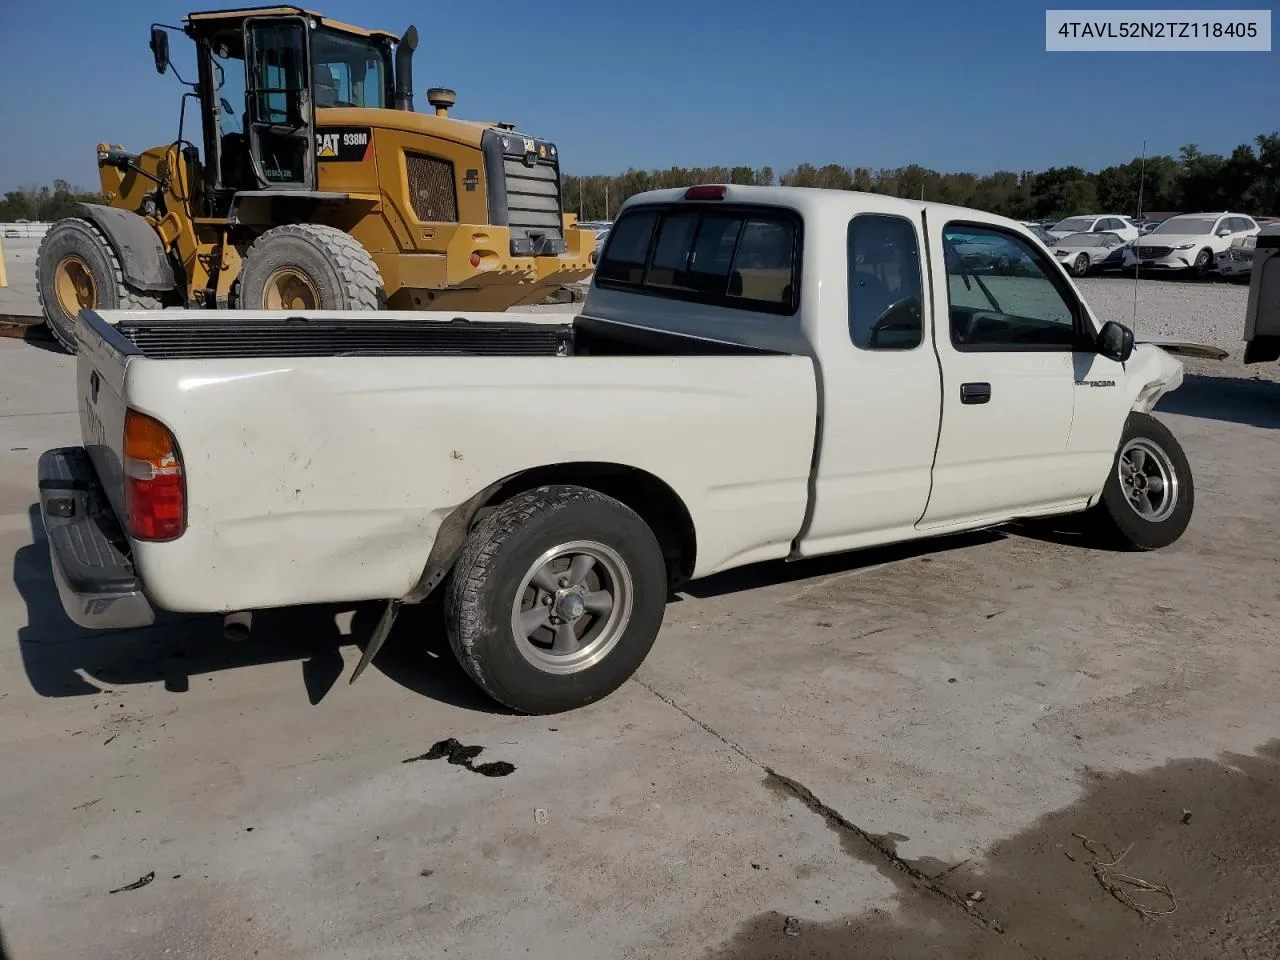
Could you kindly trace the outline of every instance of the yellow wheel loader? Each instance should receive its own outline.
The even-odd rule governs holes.
[[[342,24],[301,8],[280,6],[188,14],[182,27],[151,26],[151,47],[158,72],[172,71],[185,86],[176,142],[133,155],[118,146],[98,144],[98,165],[106,204],[82,204],[78,215],[52,225],[38,255],[38,289],[47,325],[67,350],[75,351],[74,320],[82,308],[120,308],[390,309],[499,310],[540,300],[591,273],[596,238],[562,210],[558,150],[551,142],[518,132],[507,123],[470,121],[448,116],[457,97],[445,87],[427,91],[431,112],[414,112],[411,63],[418,33],[412,25],[402,36]],[[197,75],[188,83],[169,62],[169,31],[180,30],[195,43]],[[182,131],[189,101],[199,110],[199,146]]]

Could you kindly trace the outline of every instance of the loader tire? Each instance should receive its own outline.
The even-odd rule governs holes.
[[[238,307],[248,309],[293,310],[378,310],[384,303],[382,279],[376,264],[367,250],[351,236],[331,226],[312,224],[291,224],[276,227],[263,233],[248,248],[238,282]]]
[[[469,676],[496,701],[525,714],[551,714],[586,705],[607,696],[630,678],[652,648],[664,617],[668,583],[666,567],[657,538],[642,518],[619,501],[584,487],[558,485],[536,488],[500,504],[475,527],[464,544],[445,591],[446,630],[453,651]]]
[[[59,344],[69,353],[76,353],[75,321],[81,309],[159,310],[164,305],[158,296],[133,289],[127,284],[117,255],[97,226],[84,218],[67,218],[52,225],[42,240],[37,253],[37,295],[47,326]]]

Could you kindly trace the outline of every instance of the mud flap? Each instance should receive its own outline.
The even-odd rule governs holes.
[[[373,660],[388,637],[403,605],[422,603],[443,580],[450,570],[468,535],[472,521],[482,506],[504,483],[505,479],[485,488],[455,509],[440,525],[421,576],[411,591],[402,598],[390,599],[349,681],[353,685]]]

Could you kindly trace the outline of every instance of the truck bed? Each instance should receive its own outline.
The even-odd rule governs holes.
[[[512,320],[510,314],[499,314],[504,319],[422,314],[410,317],[287,316],[281,319],[261,314],[250,317],[232,315],[212,316],[203,311],[173,311],[140,316],[135,313],[104,317],[100,330],[122,354],[157,360],[292,357],[300,358],[468,356],[536,357],[603,356],[714,356],[777,355],[778,351],[580,315],[567,320],[553,319]]]
[[[386,311],[315,314],[290,324],[290,314],[233,310],[217,318],[192,312],[86,311],[78,325],[77,387],[84,446],[113,515],[125,517],[124,425],[128,409],[154,418],[171,430],[184,463],[186,530],[176,540],[133,542],[133,562],[154,606],[182,613],[403,597],[421,575],[438,526],[453,509],[498,480],[565,464],[637,471],[672,489],[698,527],[695,573],[787,554],[804,518],[816,432],[817,386],[811,358],[721,342],[737,333],[733,323],[676,333],[570,313],[427,315]]]

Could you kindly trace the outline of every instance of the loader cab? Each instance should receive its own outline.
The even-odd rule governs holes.
[[[390,108],[396,93],[392,53],[399,38],[392,34],[348,26],[299,8],[277,7],[189,14],[183,31],[195,41],[203,139],[207,216],[225,217],[237,192],[301,193],[316,190],[316,110],[331,107]]]

